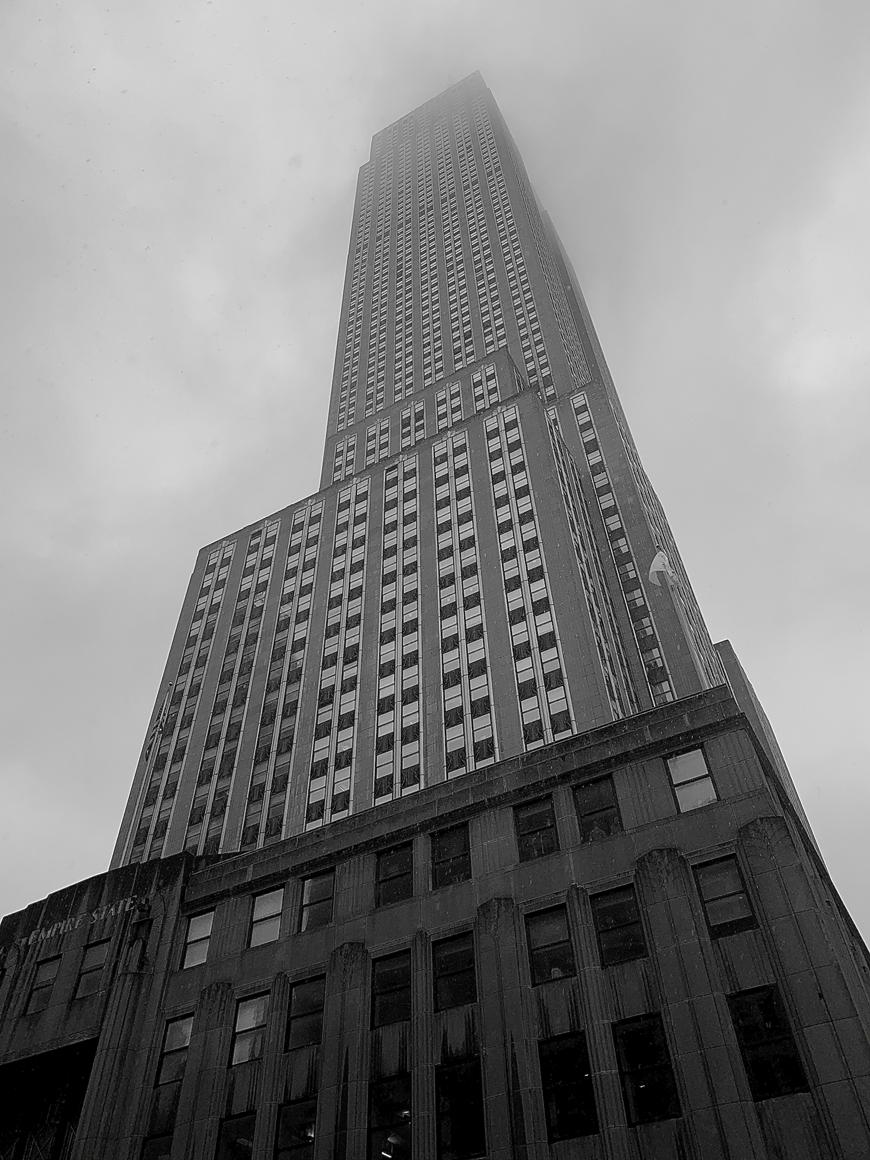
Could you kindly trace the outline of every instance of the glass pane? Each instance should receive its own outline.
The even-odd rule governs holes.
[[[37,967],[34,982],[34,986],[45,985],[53,981],[57,974],[60,962],[60,958],[55,958],[50,960],[46,960],[37,964]]]
[[[675,790],[679,808],[681,812],[686,812],[717,801],[717,796],[711,779],[707,777],[699,780],[678,786]]]
[[[191,942],[199,939],[206,938],[210,935],[212,928],[214,916],[214,911],[209,913],[193,917],[189,921],[186,941]]]
[[[411,995],[410,986],[374,996],[373,1019],[374,1026],[381,1026],[410,1019],[411,1015]]]
[[[328,925],[332,920],[333,901],[331,894],[322,901],[312,903],[303,909],[301,929],[303,931]]]
[[[532,961],[532,972],[533,980],[536,984],[573,976],[575,971],[573,952],[569,942],[550,946],[533,952]]]
[[[268,1010],[268,995],[261,995],[240,1002],[237,1010],[236,1031],[244,1031],[265,1024]]]
[[[163,1056],[161,1060],[157,1080],[157,1086],[180,1080],[183,1074],[187,1057],[187,1052],[184,1048]]]
[[[517,808],[515,812],[517,830],[519,834],[525,834],[553,826],[554,822],[552,802],[547,799]]]
[[[288,1040],[288,1050],[320,1043],[322,1038],[322,1027],[323,1019],[321,1010],[312,1013],[291,1017]]]
[[[702,750],[696,749],[684,754],[678,755],[667,759],[667,763],[672,782],[676,786],[690,780],[709,776],[709,771]]]
[[[533,948],[537,948],[568,939],[567,917],[564,908],[560,908],[532,915],[527,918],[527,925],[530,944]]]
[[[263,1033],[262,1028],[253,1030],[243,1031],[237,1034],[234,1039],[231,1064],[234,1065],[256,1059],[260,1057],[262,1050]]]
[[[385,881],[381,881],[378,886],[377,899],[378,905],[388,905],[392,903],[411,898],[413,893],[412,877],[410,873],[405,875],[390,878]]]
[[[702,898],[706,900],[719,898],[725,895],[743,891],[737,863],[734,859],[728,858],[696,867],[696,873]]]
[[[174,1020],[167,1024],[164,1046],[164,1051],[168,1052],[189,1046],[192,1031],[193,1015]]]
[[[333,898],[334,871],[307,878],[304,883],[303,894],[303,900],[306,904]]]
[[[378,856],[378,878],[382,881],[399,875],[410,874],[412,867],[412,849],[410,845],[382,854]]]
[[[247,1115],[228,1121],[224,1121],[221,1125],[216,1160],[249,1160],[253,1153],[253,1140],[255,1124],[255,1115]]]
[[[411,1085],[410,1076],[406,1074],[393,1077],[370,1084],[370,1123],[372,1127],[383,1127],[410,1121],[411,1117]]]
[[[373,965],[373,989],[379,993],[401,986],[410,986],[411,971],[410,954],[404,953],[375,961]]]
[[[646,948],[641,926],[638,922],[637,923],[602,932],[600,938],[602,957],[605,964],[617,963],[645,956]]]
[[[183,963],[183,967],[186,968],[201,964],[206,961],[209,944],[209,939],[207,938],[198,942],[189,945],[186,949]]]
[[[254,899],[253,916],[254,921],[275,915],[280,915],[283,904],[283,888],[258,896]]]
[[[599,931],[606,931],[636,921],[638,917],[637,907],[633,890],[629,888],[595,896],[592,900],[596,926]]]
[[[718,899],[706,904],[707,917],[711,926],[716,926],[737,923],[747,920],[754,922],[754,915],[746,897],[743,893],[730,896],[732,897]]]
[[[320,978],[314,980],[303,982],[295,985],[292,990],[291,1007],[291,1014],[294,1016],[311,1013],[322,1009],[324,1001],[325,979]]]
[[[615,806],[615,795],[612,778],[606,777],[575,787],[575,799],[578,808],[583,814]]]
[[[443,976],[435,979],[435,1009],[438,1011],[475,1002],[476,998],[476,984],[474,971],[471,969]]]
[[[583,841],[593,841],[600,840],[621,832],[622,828],[620,816],[615,806],[600,810],[583,815],[579,819],[581,837]]]
[[[105,963],[109,944],[108,941],[98,943],[86,946],[82,961],[81,970],[83,971],[100,967]]]
[[[317,1107],[316,1100],[305,1100],[282,1106],[279,1111],[277,1144],[279,1148],[283,1147],[296,1148],[313,1144],[315,1137],[316,1111]]]
[[[436,1068],[436,1100],[438,1151],[439,1160],[465,1160],[485,1154],[486,1146],[482,1087],[479,1063],[476,1059],[464,1064]]]
[[[467,853],[469,846],[468,831],[467,826],[463,825],[448,829],[432,836],[433,859],[440,861]]]
[[[255,922],[252,928],[250,943],[251,947],[267,944],[278,939],[280,934],[281,915],[279,914],[274,916]]]

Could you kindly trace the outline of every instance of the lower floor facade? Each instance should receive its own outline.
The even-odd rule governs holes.
[[[0,923],[0,1160],[477,1160],[633,1160],[867,1157],[870,1153],[870,970],[867,953],[760,741],[725,689],[716,689],[556,744],[371,812],[248,854],[196,859],[188,853],[115,870],[54,894]]]

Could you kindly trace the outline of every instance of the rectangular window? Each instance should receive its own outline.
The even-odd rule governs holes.
[[[284,1104],[278,1109],[277,1133],[274,1160],[311,1160],[314,1153],[317,1105],[316,1099],[307,1099]],[[238,1152],[238,1157],[251,1156],[252,1152]]]
[[[534,985],[575,975],[575,961],[568,926],[566,907],[561,906],[526,916],[526,923],[532,981]]]
[[[283,887],[272,891],[254,896],[253,903],[251,925],[248,946],[253,947],[276,941],[279,937],[284,894]]]
[[[437,1160],[471,1160],[486,1153],[486,1139],[482,1080],[479,1059],[473,1058],[458,1062],[439,1066],[435,1070],[437,1133]]]
[[[269,999],[268,993],[238,1001],[232,1044],[231,1065],[237,1064],[260,1058],[262,1054],[264,1031],[268,1017]]]
[[[579,824],[581,841],[590,842],[602,839],[621,832],[623,828],[612,778],[607,776],[576,786],[574,790],[575,805]]]
[[[220,1125],[218,1142],[215,1160],[239,1160],[253,1155],[253,1141],[256,1118],[255,1112],[223,1120]]]
[[[432,880],[432,888],[436,889],[471,879],[471,863],[468,825],[464,823],[438,832],[431,835]]]
[[[182,1078],[190,1042],[194,1015],[189,1015],[167,1022],[156,1080],[156,1086],[178,1081]]]
[[[613,1023],[613,1034],[628,1121],[632,1125],[677,1117],[682,1114],[661,1017],[658,1013]]]
[[[404,951],[375,961],[372,965],[372,1026],[377,1027],[411,1019],[411,958],[410,951]]]
[[[369,1083],[369,1160],[379,1160],[383,1157],[399,1159],[411,1157],[411,1076],[405,1073]]]
[[[61,956],[57,956],[37,962],[35,976],[28,999],[25,1014],[43,1011],[48,1005],[54,983],[60,966]]]
[[[808,1082],[779,991],[775,984],[729,995],[728,1002],[752,1097],[756,1101],[808,1090]]]
[[[334,869],[303,879],[302,901],[299,928],[300,932],[328,925],[332,921],[334,892]]]
[[[592,896],[591,900],[593,919],[598,939],[602,966],[607,966],[645,956],[647,952],[641,918],[633,886],[630,885]]]
[[[321,1043],[322,1037],[325,990],[325,976],[297,983],[292,987],[291,994],[286,1046],[287,1050]]]
[[[541,1041],[539,1047],[541,1074],[549,1143],[597,1133],[599,1129],[586,1038],[583,1031]]]
[[[475,1002],[477,998],[476,987],[474,945],[473,934],[469,932],[454,937],[438,941],[433,944],[434,1006],[437,1011]]]
[[[744,885],[736,857],[730,856],[694,867],[694,873],[709,929],[712,937],[720,937],[756,927],[757,922]]]
[[[696,749],[665,759],[680,813],[686,812],[717,801],[716,790],[702,749]]]
[[[520,862],[551,854],[559,849],[558,836],[552,798],[545,798],[538,801],[514,807],[514,818]]]
[[[413,843],[407,843],[377,855],[376,878],[376,906],[382,906],[413,897]]]
[[[214,918],[214,910],[190,918],[188,921],[182,965],[182,969],[202,964],[206,961]]]
[[[99,990],[103,969],[106,962],[109,946],[109,940],[104,940],[89,944],[85,948],[79,972],[74,998],[84,997],[92,994]]]

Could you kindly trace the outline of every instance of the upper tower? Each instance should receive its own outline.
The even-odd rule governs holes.
[[[492,763],[725,682],[660,505],[641,465],[569,260],[539,204],[493,97],[477,73],[376,135],[357,188],[319,492],[204,548],[196,563],[118,839],[113,865],[175,853],[247,850],[384,804],[456,777],[485,772]]]

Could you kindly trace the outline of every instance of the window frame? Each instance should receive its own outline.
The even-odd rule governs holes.
[[[267,944],[280,940],[285,892],[284,885],[260,892],[252,896],[250,917],[246,947],[249,949]],[[259,903],[278,895],[278,904],[276,910],[270,910],[258,916],[257,911]],[[265,930],[274,928],[276,932],[270,937],[262,937],[255,941],[255,936]],[[277,926],[274,925],[277,918]]]
[[[326,975],[321,975],[295,981],[291,985],[285,1041],[285,1051],[289,1051],[321,1044],[323,1034],[323,1021],[326,993]],[[298,994],[302,993],[301,988],[312,987],[320,983],[321,992],[319,998],[320,1002],[319,1006],[312,1006],[310,1010],[297,1010],[294,1014],[294,1003]],[[317,1020],[318,1033],[316,1038],[310,1037],[294,1043],[294,1019],[297,1029],[316,1018]]]
[[[301,933],[322,928],[329,925],[333,921],[334,913],[335,887],[335,866],[326,870],[302,877],[301,882],[299,918],[297,926],[297,933]],[[310,883],[331,878],[331,892],[322,898],[306,899],[306,893]],[[329,917],[315,922],[307,921],[312,914],[318,914],[327,902],[329,903]]]
[[[194,1012],[185,1015],[177,1016],[166,1021],[154,1083],[155,1087],[165,1086],[166,1084],[178,1082],[182,1079],[192,1035]],[[184,1042],[181,1046],[173,1047],[167,1047],[170,1037],[170,1030],[183,1024],[188,1024]],[[181,1066],[180,1074],[171,1074],[168,1079],[163,1076],[164,1066],[167,1061],[183,1054],[184,1057]]]
[[[108,960],[108,954],[111,938],[106,938],[85,944],[79,968],[73,999],[85,998],[99,991],[103,972]],[[87,965],[89,951],[100,947],[103,951],[102,958],[94,965]],[[83,988],[83,980],[89,981]]]
[[[571,789],[581,842],[584,845],[603,840],[625,832],[614,780],[612,774],[606,774],[574,785]],[[591,787],[608,784],[612,804],[592,810],[582,810],[578,796]],[[608,830],[600,829],[600,835],[593,826],[589,825],[584,819],[596,819],[602,815],[611,811],[617,826]]]
[[[601,966],[606,967],[647,957],[649,952],[641,911],[634,884],[628,883],[589,896],[594,928],[598,944]],[[618,902],[616,895],[624,895],[623,901],[633,906],[634,916],[627,921],[609,925],[602,921],[607,902]],[[626,951],[620,952],[618,946],[613,949],[607,936],[614,931],[625,931],[635,927],[640,936]]]
[[[611,1028],[627,1121],[632,1126],[682,1117],[682,1102],[680,1098],[670,1048],[660,1012],[651,1012],[646,1014],[612,1023]],[[628,1059],[626,1041],[632,1032],[642,1030],[646,1024],[647,1033],[654,1029],[658,1049],[662,1056],[657,1063],[642,1064]],[[657,1075],[669,1092],[671,1101],[663,1111],[653,1115],[640,1115],[638,1107],[646,1097],[637,1094],[648,1086],[650,1078]],[[655,1100],[656,1107],[661,1108],[661,1100]],[[644,1084],[639,1083],[641,1078],[645,1079]]]
[[[576,1139],[583,1136],[596,1134],[600,1131],[586,1032],[576,1031],[549,1037],[538,1041],[538,1051],[548,1143]],[[560,1075],[550,1074],[549,1061],[544,1058],[550,1054],[555,1055],[559,1046],[574,1049],[574,1065],[571,1071],[563,1070]],[[587,1126],[581,1131],[565,1130],[564,1121],[578,1115],[584,1119]],[[569,1106],[579,1098],[584,1106],[582,1112]],[[561,1119],[564,1126],[558,1126]]]
[[[229,1066],[232,1067],[257,1060],[262,1058],[265,1035],[270,1013],[270,993],[266,991],[242,997],[236,1000],[236,1010],[231,1041]],[[245,1027],[239,1027],[243,1007],[263,1002],[262,1020]],[[241,1058],[236,1058],[238,1045],[250,1041],[254,1046],[251,1053]]]
[[[436,1012],[476,1003],[478,996],[476,972],[476,957],[473,931],[470,930],[432,941],[432,950],[433,1007]],[[464,944],[470,953],[470,962],[458,967],[453,964],[452,969],[445,969],[445,963],[439,961],[439,956],[457,951],[459,944]],[[470,997],[454,1001],[449,997],[450,983],[464,978],[470,978]],[[448,956],[447,965],[451,964]]]
[[[316,1092],[313,1096],[295,1100],[288,1100],[278,1106],[276,1120],[274,1156],[283,1155],[290,1157],[298,1157],[303,1160],[313,1157],[317,1136],[318,1097]],[[305,1140],[294,1143],[293,1139],[281,1142],[282,1128],[289,1130],[300,1125],[283,1124],[284,1113],[293,1110],[308,1109],[308,1115],[303,1117],[303,1121],[312,1124],[312,1134]],[[309,1118],[313,1110],[313,1118]],[[287,1116],[288,1122],[291,1116]]]
[[[754,1102],[810,1091],[806,1066],[798,1046],[791,1021],[779,987],[774,983],[733,993],[726,996],[730,1015],[751,1095]],[[754,1000],[768,1000],[768,1014],[774,1014],[779,1024],[777,1032],[750,1042],[745,1036],[746,1022],[738,1019],[737,1011],[741,1005],[747,1009]],[[772,1090],[765,1086],[760,1064],[769,1068],[773,1062],[776,1070],[782,1070],[785,1060],[785,1066],[792,1069],[793,1075],[787,1086]],[[766,1084],[770,1085],[771,1077],[767,1076]],[[782,1051],[783,1045],[788,1045],[788,1050]],[[756,1002],[759,1012],[762,1004]]]
[[[375,908],[381,908],[413,898],[414,892],[414,841],[407,841],[377,852],[375,870]],[[388,874],[383,873],[389,859],[407,855],[408,866]],[[395,897],[389,896],[389,890],[394,889],[393,884],[398,884],[403,882],[407,883],[407,893],[401,893]]]
[[[743,931],[758,928],[758,922],[753,903],[746,886],[739,860],[736,854],[729,854],[700,863],[696,863],[692,867],[696,888],[709,933],[711,938],[721,938]],[[702,880],[703,872],[712,867],[720,866],[729,862],[733,867],[741,889],[706,898]],[[741,897],[745,900],[749,913],[737,918],[716,922],[711,919],[709,909],[710,904]]]
[[[550,982],[576,977],[577,964],[566,904],[563,903],[525,914],[525,925],[529,967],[533,987]],[[571,970],[554,977],[552,973],[543,977],[536,961],[542,951],[547,951],[554,947],[566,947],[570,950]],[[536,922],[558,914],[564,919],[565,931],[565,938],[546,943],[539,946],[534,945],[533,927]]]
[[[486,1100],[480,1056],[474,1055],[435,1066],[435,1097],[434,1104],[436,1139],[436,1154],[439,1160],[472,1160],[486,1155],[487,1149]],[[468,1130],[469,1122],[466,1109],[455,1108],[456,1095],[468,1095],[473,1085],[479,1095],[476,1108],[477,1128],[480,1146],[461,1150],[454,1146],[452,1137],[455,1128]],[[446,1111],[451,1103],[454,1103],[453,1115],[449,1117],[451,1126],[445,1134]]]
[[[711,772],[709,763],[703,746],[693,746],[693,747],[669,754],[664,759],[672,794],[676,804],[678,814],[690,813],[706,806],[714,804],[720,800],[717,788]],[[703,765],[706,772],[697,776],[687,777],[677,783],[671,763],[693,754],[699,754]],[[679,789],[699,784],[708,781],[714,797],[685,807],[681,804]]]
[[[382,1146],[386,1143],[405,1143],[409,1145],[407,1155],[410,1155],[410,1128],[413,1118],[413,1101],[412,1078],[410,1071],[404,1071],[391,1075],[368,1080],[368,1116],[367,1121],[368,1155],[371,1160],[379,1160],[385,1153]],[[392,1136],[403,1129],[407,1129],[406,1139],[392,1140]],[[379,1093],[385,1093],[378,1107],[378,1123],[375,1123],[376,1100]],[[402,1105],[407,1105],[407,1115],[401,1111]],[[393,1115],[390,1114],[389,1104],[394,1104]],[[406,1090],[397,1093],[400,1087]]]
[[[472,876],[470,836],[468,821],[430,833],[430,861],[432,890],[436,890],[470,880]],[[464,835],[464,849],[461,853],[438,857],[437,843],[448,835],[460,833]],[[455,867],[458,862],[461,866],[457,875]]]
[[[411,1019],[413,1003],[413,969],[410,950],[406,949],[384,956],[372,959],[371,993],[371,1028],[387,1026],[400,1022],[405,1022]],[[397,969],[402,959],[402,966],[407,968],[407,981],[387,987],[378,987],[378,975],[382,972],[386,975],[390,968],[384,964],[393,964]],[[398,1017],[385,1019],[381,1015],[381,1006],[389,1010],[389,1003],[393,997],[406,991],[407,995],[399,1009],[402,1013]],[[382,1005],[378,1000],[387,1000]]]
[[[181,964],[181,970],[188,969],[204,964],[207,960],[208,952],[214,924],[215,910],[211,909],[187,917]],[[192,925],[201,919],[209,918],[207,933],[191,939]],[[202,958],[194,962],[189,961],[193,948],[197,948],[196,954],[201,946],[203,949]]]
[[[51,956],[38,960],[26,1003],[24,1014],[40,1013],[49,1006],[52,992],[58,977],[62,956],[61,954]],[[53,967],[52,971],[45,977],[40,977],[42,967]],[[34,1005],[34,1000],[39,997],[38,1005]]]
[[[514,828],[519,861],[525,862],[552,855],[560,850],[560,846],[554,801],[551,794],[526,802],[520,803],[513,806]],[[545,824],[533,828],[521,828],[526,824],[521,816],[525,811],[531,819],[535,817],[534,810],[541,811],[545,809],[549,812]]]

